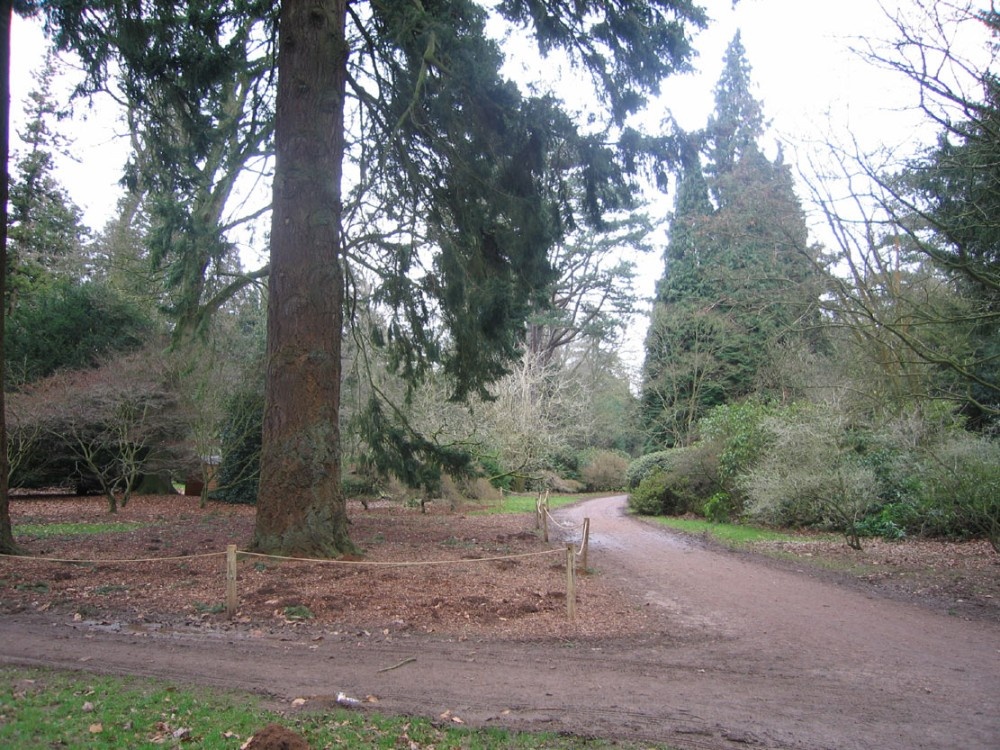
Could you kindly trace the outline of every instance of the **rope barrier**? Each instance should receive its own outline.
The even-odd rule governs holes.
[[[557,549],[551,549],[535,552],[523,553],[512,555],[477,558],[469,558],[457,560],[415,561],[397,562],[363,561],[332,560],[312,558],[305,558],[282,556],[250,552],[237,552],[238,556],[271,559],[286,561],[307,562],[338,565],[353,566],[388,567],[413,567],[457,564],[455,565],[508,560],[553,554],[563,550]]]
[[[512,555],[450,560],[391,562],[365,561],[352,561],[282,556],[238,550],[237,556],[300,562],[353,566],[388,567],[412,567],[457,564],[464,564],[499,561],[546,555],[563,552],[559,548],[534,552]],[[0,557],[28,561],[92,565],[101,564],[125,564],[147,562],[166,562],[225,556],[227,552],[214,552],[180,556],[124,559],[101,559],[93,560],[41,557],[18,555],[0,554]]]

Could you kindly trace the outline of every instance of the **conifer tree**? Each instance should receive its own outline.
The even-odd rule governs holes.
[[[647,339],[642,401],[645,426],[652,445],[682,444],[691,436],[694,425],[711,407],[745,397],[757,387],[756,378],[771,345],[802,334],[814,312],[818,293],[804,215],[794,190],[790,171],[779,156],[773,163],[761,151],[760,140],[764,132],[763,106],[751,94],[750,69],[738,33],[727,50],[723,72],[716,90],[716,109],[705,130],[690,137],[678,186],[665,256],[664,276],[659,281]],[[699,154],[704,151],[710,159],[703,171]]]

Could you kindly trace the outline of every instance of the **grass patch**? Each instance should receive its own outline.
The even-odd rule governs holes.
[[[717,523],[701,519],[666,517],[656,517],[656,521],[666,526],[686,533],[707,535],[722,543],[735,546],[745,545],[761,542],[800,542],[804,540],[803,536],[750,525]],[[810,536],[809,539],[827,541],[827,537],[818,537]]]
[[[536,509],[537,494],[517,495],[505,494],[501,506],[499,502],[476,509],[472,514],[479,515],[534,513]],[[591,493],[593,494],[554,495],[549,497],[549,508],[552,510],[591,498],[607,496],[608,493]]]
[[[100,534],[121,533],[133,530],[143,525],[139,523],[129,522],[107,522],[105,523],[72,523],[20,524],[14,526],[13,530],[17,536],[21,536],[37,538],[46,538],[60,536],[74,536]]]
[[[336,708],[313,713],[308,710],[285,716],[262,708],[257,696],[203,689],[182,689],[154,680],[93,676],[38,669],[0,668],[0,746],[25,750],[46,750],[57,747],[83,747],[101,750],[128,748],[196,747],[202,750],[236,750],[254,733],[273,721],[300,733],[312,747],[392,748],[406,746],[492,750],[524,748],[551,748],[555,750],[599,750],[603,748],[637,748],[641,746],[554,735],[517,733],[496,729],[474,729],[434,725],[430,720],[385,716]]]

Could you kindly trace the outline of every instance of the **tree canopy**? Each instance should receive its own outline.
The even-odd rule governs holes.
[[[378,336],[391,353],[391,361],[413,383],[434,365],[451,377],[456,399],[482,391],[518,355],[527,316],[551,278],[547,250],[577,220],[599,221],[603,211],[625,206],[636,153],[619,150],[611,133],[584,134],[550,97],[526,97],[499,73],[503,55],[485,32],[486,10],[476,2],[355,3],[331,0],[309,4],[282,3],[277,20],[275,162],[270,274],[268,377],[257,542],[261,548],[330,554],[346,546],[346,529],[339,483],[339,361],[344,295],[357,274],[371,274],[388,323]],[[212,116],[247,69],[245,41],[267,39],[270,6],[236,1],[135,7],[112,1],[85,4],[66,0],[45,5],[58,44],[79,52],[97,84],[118,63],[129,99],[144,107],[177,102],[171,114],[151,131],[160,147],[179,137],[191,165],[208,164],[223,120]],[[686,65],[691,52],[688,33],[706,22],[702,10],[684,0],[634,3],[501,2],[492,12],[531,31],[542,51],[564,48],[591,76],[611,127],[618,129],[665,77]],[[193,177],[180,160],[159,166],[173,205],[191,206],[182,189]],[[217,225],[207,221],[209,252],[174,247],[198,274],[219,251]],[[563,187],[572,176],[586,186],[582,217],[570,209]],[[257,32],[240,33],[247,18],[262,19]],[[178,160],[179,152],[164,147],[155,157]]]

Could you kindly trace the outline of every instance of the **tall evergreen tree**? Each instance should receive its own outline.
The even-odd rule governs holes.
[[[84,245],[90,231],[83,225],[82,212],[55,177],[55,155],[67,146],[52,125],[64,116],[51,89],[56,72],[54,57],[48,54],[42,68],[35,76],[36,88],[29,92],[27,114],[29,118],[20,136],[25,148],[17,159],[10,182],[8,228],[8,259],[7,308],[13,309],[19,296],[31,293],[32,289],[45,285],[57,277],[77,279],[83,276],[86,263]]]
[[[644,420],[652,444],[684,443],[698,419],[711,407],[743,397],[756,388],[755,380],[770,347],[801,330],[814,310],[818,292],[802,208],[794,192],[790,171],[780,157],[772,163],[759,149],[764,121],[761,104],[752,97],[749,67],[738,33],[727,50],[723,73],[716,91],[716,110],[705,131],[690,138],[677,191],[665,257],[665,274],[659,282],[646,344],[643,397]],[[701,143],[711,160],[703,171],[700,158]]]

